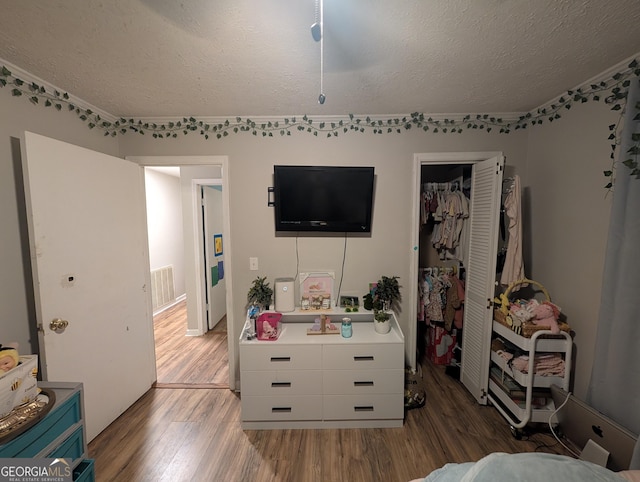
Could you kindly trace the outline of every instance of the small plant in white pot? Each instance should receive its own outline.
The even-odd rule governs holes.
[[[390,311],[396,308],[401,300],[400,286],[398,282],[398,276],[389,277],[383,276],[378,280],[372,300],[372,305],[374,313],[374,327],[377,333],[388,333],[390,330]]]

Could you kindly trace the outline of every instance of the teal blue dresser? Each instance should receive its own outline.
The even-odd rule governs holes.
[[[39,382],[38,386],[43,389],[50,390],[55,393],[55,404],[46,416],[35,425],[9,442],[0,446],[0,458],[72,458],[73,480],[77,482],[94,482],[95,474],[93,460],[87,459],[88,453],[84,415],[83,388],[81,383],[51,382]]]

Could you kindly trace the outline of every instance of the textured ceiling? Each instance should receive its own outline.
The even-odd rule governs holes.
[[[0,5],[0,58],[113,115],[145,117],[198,116],[260,116],[426,113],[494,113],[530,111],[640,51],[640,0],[324,0],[324,106],[317,101],[320,90],[320,44],[313,41],[309,28],[316,19],[316,0],[4,0]]]

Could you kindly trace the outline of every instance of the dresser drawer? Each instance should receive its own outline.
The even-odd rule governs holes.
[[[404,370],[400,369],[383,369],[379,370],[327,370],[323,372],[323,389],[325,394],[335,395],[342,394],[376,394],[380,393],[393,394],[403,393],[404,389]]]
[[[310,395],[322,393],[322,372],[318,370],[249,371],[248,371],[241,371],[241,393],[244,395],[262,395],[269,396],[292,395]]]
[[[66,439],[57,447],[45,456],[48,458],[69,458],[74,461],[84,455],[84,435],[82,425],[72,433],[73,434]]]
[[[4,445],[0,445],[0,458],[30,458],[35,457],[61,435],[71,426],[79,422],[81,418],[80,392],[76,392],[67,400],[57,407],[55,406],[43,419],[23,434]]]
[[[325,420],[345,420],[388,419],[402,419],[404,416],[404,404],[402,393],[398,394],[381,394],[373,396],[351,395],[324,395],[323,412]]]
[[[307,395],[305,396],[241,396],[242,410],[242,417],[243,421],[289,421],[322,420],[322,395]]]
[[[73,474],[73,482],[94,482],[95,480],[94,459],[85,459],[74,469]]]
[[[344,369],[349,370],[391,368],[404,368],[404,345],[399,344],[379,344],[375,345],[363,344],[328,345],[324,346],[323,357],[323,369]]]
[[[263,342],[265,344],[240,345],[240,358],[241,370],[296,370],[321,369],[322,363],[322,346],[288,345],[280,345],[269,342]]]

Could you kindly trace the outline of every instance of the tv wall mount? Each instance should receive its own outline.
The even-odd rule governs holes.
[[[268,201],[267,206],[270,207],[275,207],[275,202],[273,199],[274,187],[269,187],[267,188],[268,192]]]

